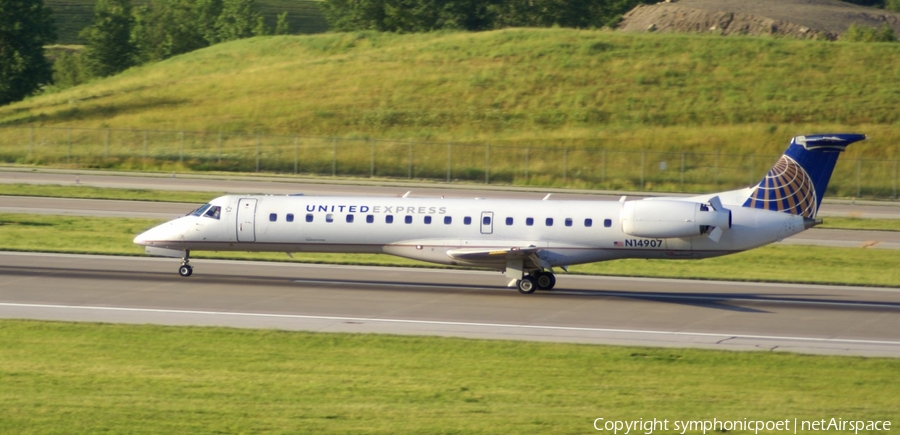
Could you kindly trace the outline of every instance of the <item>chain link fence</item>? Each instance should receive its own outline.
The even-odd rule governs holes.
[[[345,177],[408,179],[614,190],[664,192],[704,192],[744,187],[758,182],[780,156],[774,155],[737,155],[714,153],[635,151],[602,148],[564,148],[505,146],[486,143],[444,143],[274,135],[138,130],[41,127],[1,127],[0,132],[0,162],[71,168],[92,168],[149,171],[213,171],[269,173]],[[842,159],[838,163],[827,192],[833,196],[897,200],[898,160]]]

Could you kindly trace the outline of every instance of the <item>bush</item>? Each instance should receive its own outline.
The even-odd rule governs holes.
[[[845,32],[840,35],[840,40],[852,42],[897,42],[897,37],[893,29],[885,23],[880,29],[864,26],[859,26],[855,24],[851,24],[849,28]]]

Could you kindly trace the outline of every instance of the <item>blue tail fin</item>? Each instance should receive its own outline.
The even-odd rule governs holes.
[[[840,152],[844,151],[847,146],[855,142],[866,139],[864,134],[823,134],[794,137],[784,154],[756,187],[743,205],[745,207],[781,211],[814,219],[820,205]]]

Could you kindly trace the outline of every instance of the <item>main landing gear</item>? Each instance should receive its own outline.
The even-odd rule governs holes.
[[[519,292],[525,294],[529,294],[534,293],[535,290],[550,290],[555,286],[556,282],[555,276],[552,272],[538,271],[532,271],[529,275],[525,275],[515,283]]]
[[[188,277],[192,275],[193,269],[189,264],[189,259],[190,251],[185,249],[184,253],[184,257],[182,257],[182,263],[178,271],[179,275],[183,277]]]

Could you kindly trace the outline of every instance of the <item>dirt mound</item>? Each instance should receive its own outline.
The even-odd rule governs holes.
[[[626,14],[617,29],[624,31],[694,32],[699,33],[762,35],[775,35],[802,38],[834,40],[852,24],[869,27],[879,28],[886,23],[900,36],[900,14],[880,9],[859,6],[834,0],[680,0],[639,6]]]

